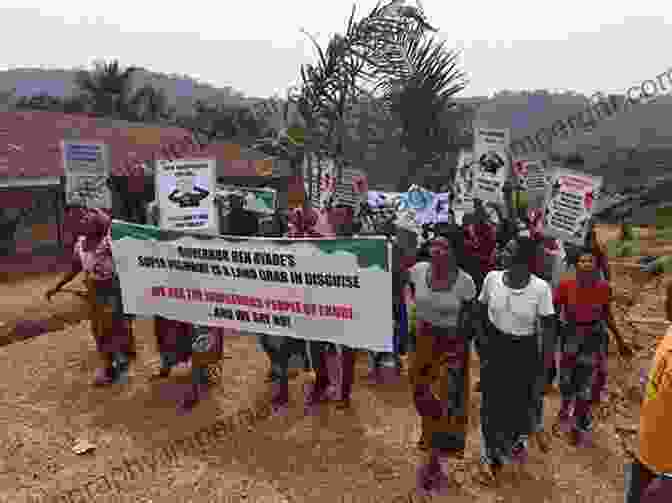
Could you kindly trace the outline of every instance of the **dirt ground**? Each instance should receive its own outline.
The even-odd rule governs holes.
[[[366,361],[363,353],[358,362],[352,411],[342,412],[327,404],[316,417],[303,416],[302,389],[311,376],[305,372],[292,381],[290,414],[283,418],[268,417],[268,385],[263,382],[269,364],[252,336],[228,336],[225,349],[231,357],[222,362],[221,380],[214,386],[211,396],[187,416],[176,416],[175,399],[189,372],[181,368],[164,384],[147,382],[158,365],[152,322],[141,320],[134,326],[139,352],[128,382],[109,389],[94,389],[88,385],[96,360],[95,349],[86,320],[46,335],[0,347],[0,502],[49,501],[144,502],[268,502],[371,503],[424,501],[412,494],[420,455],[416,448],[420,428],[407,381],[395,386],[372,386],[365,383]],[[469,444],[465,461],[449,463],[457,481],[454,494],[431,501],[472,502],[622,502],[624,451],[633,448],[638,421],[639,371],[647,365],[665,324],[650,322],[663,319],[664,286],[672,277],[657,280],[637,273],[634,258],[613,260],[614,284],[622,315],[618,315],[623,333],[636,349],[636,357],[627,364],[613,354],[610,360],[609,399],[598,412],[595,448],[578,450],[561,437],[554,437],[548,455],[533,448],[527,472],[519,480],[510,475],[498,489],[483,488],[475,478],[479,452],[478,415],[480,395],[473,392]],[[76,297],[61,294],[50,307],[39,299],[47,287],[58,281],[56,277],[29,278],[24,284],[0,285],[0,296],[13,293],[13,304],[0,307],[0,321],[16,320],[18,315],[78,310]],[[560,403],[555,392],[546,400],[546,423],[549,430]],[[86,440],[96,445],[94,452],[79,455],[71,452],[76,440]]]

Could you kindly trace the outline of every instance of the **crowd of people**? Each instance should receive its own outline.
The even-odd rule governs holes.
[[[399,380],[406,371],[414,388],[412,396],[422,428],[417,447],[427,453],[417,472],[418,489],[427,493],[441,492],[452,484],[441,460],[464,456],[473,390],[480,392],[481,482],[495,485],[505,465],[524,465],[531,439],[543,453],[549,450],[549,436],[544,424],[544,397],[557,380],[562,402],[553,430],[581,448],[593,444],[594,410],[605,394],[610,332],[621,356],[632,356],[614,321],[607,256],[593,229],[583,247],[572,246],[543,236],[540,211],[527,211],[525,226],[518,227],[501,218],[498,226],[491,222],[482,204],[476,202],[474,214],[466,215],[462,225],[448,224],[436,227],[433,238],[418,249],[417,240],[388,226],[387,230],[393,245],[391,316],[394,320],[393,353],[369,353],[370,379],[383,384]],[[123,308],[111,250],[110,216],[103,211],[75,208],[81,215],[72,271],[45,295],[50,298],[81,271],[85,272],[91,307],[92,332],[102,361],[92,383],[98,386],[121,383],[135,354],[133,339]],[[303,370],[314,370],[314,379],[305,391],[305,412],[312,415],[324,401],[336,401],[339,408],[350,408],[357,348],[331,343],[260,334],[258,343],[268,356],[273,414],[285,414],[289,407],[290,362],[294,356],[303,361]],[[208,392],[208,367],[224,349],[222,330],[156,317],[156,335],[161,364],[153,379],[166,378],[177,363],[192,361],[192,391],[178,404],[179,413],[189,412]],[[656,381],[657,388],[646,395],[651,412],[643,422],[642,443],[651,446],[628,468],[627,503],[634,502],[672,471],[672,448],[666,435],[664,445],[654,445],[654,440],[664,436],[661,423],[672,419],[672,409],[662,401],[672,393],[664,377]],[[258,220],[233,199],[225,234],[245,236],[323,237],[314,230],[318,215],[313,211],[296,209],[285,222],[278,218],[262,233]],[[351,208],[333,209],[335,235],[352,237],[362,232]],[[652,380],[666,373],[672,334],[668,333],[654,362],[662,372],[652,371]],[[472,383],[471,344],[479,356],[480,382]],[[158,205],[152,203],[147,210],[149,223],[159,225]],[[668,297],[668,318],[672,318],[672,295]]]

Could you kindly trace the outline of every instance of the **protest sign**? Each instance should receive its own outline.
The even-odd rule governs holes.
[[[77,142],[61,141],[61,148],[63,159],[66,184],[65,188],[66,198],[66,204],[81,205],[89,208],[112,209],[112,195],[108,183],[110,171],[108,152],[106,144],[93,142]]]
[[[594,210],[594,201],[598,198],[603,182],[603,177],[589,175],[559,167],[550,176],[550,183],[546,190],[546,195],[544,203],[544,234],[548,237],[554,237],[576,245],[581,246],[585,243],[586,234],[590,229],[591,218]]]
[[[348,166],[343,166],[342,175],[338,180],[338,173],[335,173],[336,177],[332,199],[333,205],[345,206],[354,208],[358,210],[364,195],[358,193],[355,186],[358,181],[360,182],[366,179],[365,173],[361,170]]]
[[[435,193],[418,186],[411,186],[408,192],[398,193],[391,193],[376,191],[367,191],[367,203],[373,215],[379,215],[393,220],[394,224],[403,229],[417,233],[421,233],[421,226],[427,224],[452,223],[452,216],[450,208],[452,193]]]
[[[185,230],[185,229],[218,231],[218,221],[215,203],[215,187],[216,179],[215,160],[200,159],[196,160],[181,160],[157,161],[157,167],[155,173],[161,219],[160,226],[165,229]]]
[[[461,215],[466,214],[473,213],[474,209],[473,198],[475,180],[477,171],[473,152],[465,150],[461,150],[459,156],[455,174],[454,187],[454,196],[452,200],[452,209],[456,217],[461,222]]]
[[[321,209],[326,207],[332,199],[335,191],[336,181],[335,164],[333,160],[319,155],[307,155],[304,161],[304,179],[307,185],[309,179],[311,183],[310,191],[312,204],[315,209]],[[308,176],[308,169],[312,170],[311,177]],[[310,188],[306,186],[307,193]]]
[[[526,194],[529,207],[537,207],[542,206],[546,192],[548,168],[548,161],[545,159],[518,159],[513,162],[512,171],[515,179]]]
[[[475,131],[474,158],[476,169],[473,197],[485,201],[500,204],[504,204],[504,197],[502,189],[509,175],[509,164],[508,149],[510,137],[510,129],[496,129],[477,127]]]
[[[392,279],[389,270],[389,247],[385,238],[277,239],[207,236],[123,222],[115,220],[112,225],[112,251],[120,280],[125,313],[143,316],[161,316],[190,323],[313,340],[325,341],[378,351],[393,351],[391,309]]]
[[[224,186],[217,189],[216,196],[226,198],[235,195],[240,196],[243,201],[243,208],[249,211],[263,215],[272,215],[276,212],[277,206],[277,190],[268,188],[256,188],[233,186]]]

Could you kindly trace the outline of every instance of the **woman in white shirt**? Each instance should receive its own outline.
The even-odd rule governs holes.
[[[467,324],[471,303],[476,295],[476,286],[470,275],[458,268],[454,238],[439,237],[431,242],[431,262],[419,262],[409,270],[410,281],[414,284],[417,320],[416,354],[411,372],[415,404],[422,421],[422,436],[419,443],[421,449],[429,449],[428,459],[418,470],[418,490],[425,492],[441,491],[450,485],[448,477],[443,472],[439,461],[442,456],[464,456],[469,409],[469,353],[472,331]],[[435,396],[431,389],[441,374],[442,366],[446,371],[439,383],[439,399]]]
[[[527,439],[537,426],[536,412],[540,395],[539,386],[544,384],[544,368],[552,366],[554,337],[553,324],[554,309],[550,285],[530,272],[530,262],[537,252],[536,243],[528,238],[519,238],[508,270],[488,272],[478,299],[488,365],[482,369],[481,383],[482,395],[481,417],[483,474],[488,482],[496,482],[498,473],[506,462],[523,463],[527,457]],[[537,328],[541,324],[543,332],[543,358],[540,347]]]

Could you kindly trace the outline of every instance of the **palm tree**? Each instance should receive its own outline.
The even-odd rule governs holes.
[[[432,37],[426,39],[424,34],[412,30],[400,35],[389,46],[387,52],[390,57],[380,63],[381,72],[385,76],[377,88],[383,91],[383,99],[391,111],[401,122],[402,132],[400,140],[402,148],[409,154],[408,168],[399,181],[399,190],[406,190],[410,183],[413,174],[421,171],[426,165],[435,163],[443,158],[444,154],[455,147],[461,134],[458,120],[446,121],[446,113],[457,111],[453,96],[462,91],[466,86],[464,75],[458,68],[457,53],[446,48],[444,42],[438,42]]]
[[[403,1],[395,0],[384,5],[378,4],[369,14],[359,21],[354,20],[355,11],[354,6],[344,35],[333,35],[325,51],[309,36],[317,50],[319,58],[317,64],[301,66],[302,87],[299,102],[299,110],[306,124],[309,147],[311,151],[324,150],[334,157],[338,165],[342,166],[346,116],[357,102],[368,96],[376,98],[376,93],[382,89],[386,111],[391,118],[396,115],[403,120],[404,146],[416,153],[424,152],[425,145],[420,146],[420,137],[425,138],[428,132],[435,137],[439,128],[435,119],[438,111],[446,108],[450,97],[463,88],[457,82],[461,76],[455,69],[454,57],[433,41],[423,42],[425,32],[437,30],[431,27],[420,8],[405,6]],[[421,98],[421,110],[430,120],[430,126],[424,125],[427,121],[417,120],[418,109],[411,102]]]
[[[133,73],[139,69],[132,66],[122,70],[117,60],[110,63],[96,62],[93,71],[81,71],[76,75],[75,82],[89,100],[94,115],[120,119],[133,120],[136,115],[131,102],[131,80]]]
[[[150,85],[145,85],[136,92],[129,101],[127,113],[134,116],[135,120],[142,122],[155,123],[170,119],[170,115],[167,98],[165,92],[161,89],[157,89]]]

